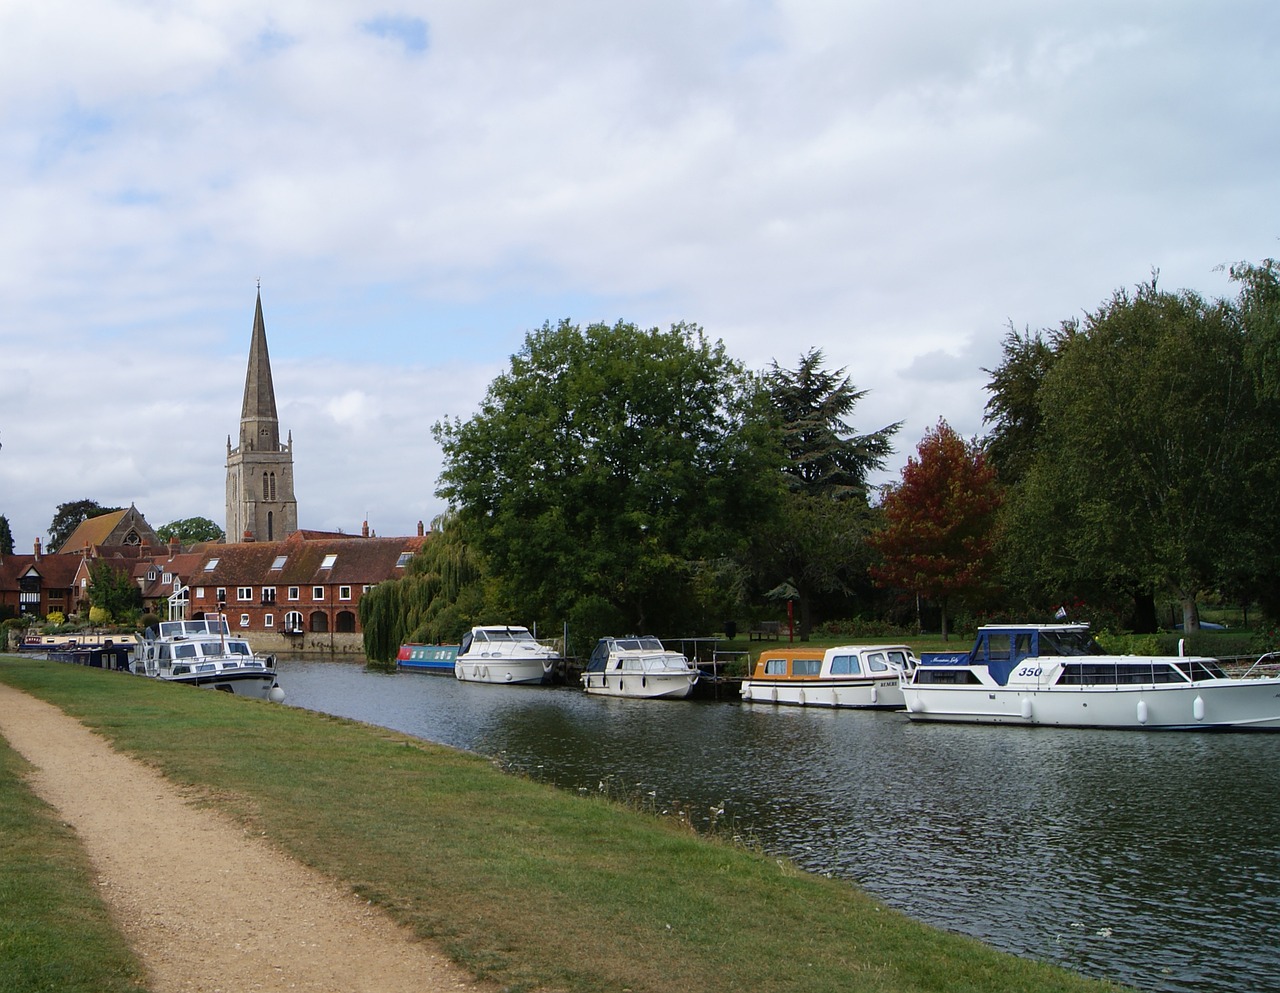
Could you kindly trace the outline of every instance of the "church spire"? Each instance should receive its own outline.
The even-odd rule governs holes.
[[[275,451],[279,450],[279,426],[259,287],[257,296],[241,416],[240,446],[242,450]]]

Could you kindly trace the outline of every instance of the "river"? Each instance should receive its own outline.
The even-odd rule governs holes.
[[[733,702],[619,700],[589,697],[575,689],[479,685],[423,673],[375,674],[348,662],[281,661],[280,680],[290,705],[348,717],[493,757],[506,767],[569,790],[610,792],[743,835],[809,870],[849,880],[917,919],[979,938],[992,946],[1144,989],[1190,993],[1280,990],[1280,787],[1279,736],[1264,734],[1141,732],[917,724],[898,713],[817,710]]]

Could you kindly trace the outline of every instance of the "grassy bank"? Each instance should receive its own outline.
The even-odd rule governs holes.
[[[0,739],[0,991],[58,991],[62,993],[123,993],[140,989],[144,972],[114,927],[98,894],[90,867],[72,831],[57,818],[55,813],[29,790],[22,777],[31,767]]]
[[[581,797],[501,773],[480,757],[417,741],[400,734],[293,709],[78,667],[0,658],[0,679],[52,702],[182,784],[195,787],[222,809],[273,838],[282,849],[348,884],[442,946],[477,973],[516,989],[670,991],[710,990],[797,991],[1092,991],[1112,988],[1048,966],[997,953],[972,940],[926,928],[883,906],[848,884],[801,873],[790,865],[729,844],[698,837],[676,824],[593,797]]]

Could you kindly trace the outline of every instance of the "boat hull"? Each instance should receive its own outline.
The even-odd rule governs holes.
[[[744,680],[741,685],[741,696],[744,702],[836,708],[883,709],[900,710],[905,704],[903,692],[897,679],[846,679],[818,678],[805,680],[793,678],[774,680],[758,678]]]
[[[593,695],[653,699],[683,699],[689,696],[698,680],[697,672],[660,673],[618,672],[589,672],[583,674],[582,680],[584,691]]]
[[[461,656],[455,660],[454,673],[457,679],[462,681],[515,685],[540,684],[548,679],[552,666],[552,661],[541,657],[527,659],[505,658],[469,658]]]
[[[397,659],[397,667],[405,670],[452,676],[455,674],[455,664],[459,646],[406,644],[400,648]]]
[[[237,696],[280,702],[284,699],[284,692],[278,685],[274,673],[259,672],[236,672],[226,671],[214,673],[197,673],[177,675],[166,675],[154,677],[166,682],[232,693]]]
[[[970,686],[903,686],[906,710],[911,720],[992,724],[1156,730],[1280,730],[1280,678],[1209,680],[1187,685],[1150,684],[1115,687],[1057,687],[1039,690],[1022,687]]]

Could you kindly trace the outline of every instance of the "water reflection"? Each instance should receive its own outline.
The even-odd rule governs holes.
[[[723,802],[734,824],[807,869],[851,880],[923,921],[976,936],[995,946],[1154,991],[1280,989],[1280,959],[1269,937],[1280,923],[1280,769],[1274,759],[1280,737],[1264,735],[1149,733],[916,725],[900,714],[819,711],[733,703],[643,701],[590,697],[575,690],[485,686],[422,674],[376,675],[348,663],[285,662],[280,673],[290,704],[361,720],[499,758],[509,767],[569,789],[596,789],[603,779],[667,805],[679,803],[706,819]]]

